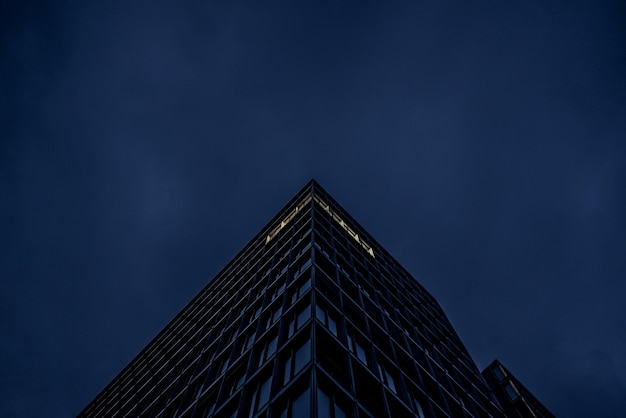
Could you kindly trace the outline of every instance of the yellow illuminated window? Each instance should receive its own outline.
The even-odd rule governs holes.
[[[303,201],[303,202],[295,207],[281,222],[266,238],[266,244],[270,242],[295,216],[302,210],[304,209],[306,205],[310,202],[312,196],[308,195]]]
[[[360,244],[365,251],[373,257],[374,257],[374,253],[372,248],[360,238],[360,236],[351,229],[344,221],[344,220],[331,210],[329,205],[323,202],[319,197],[315,196],[314,200],[331,216],[333,220],[339,224],[354,240]]]

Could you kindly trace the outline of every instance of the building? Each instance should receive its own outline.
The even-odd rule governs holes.
[[[501,408],[436,300],[365,231],[315,182],[311,181],[279,213],[148,345],[78,416],[83,417],[311,417],[343,418],[348,417],[502,417]]]
[[[519,418],[554,418],[554,415],[540,402],[536,399],[534,395],[511,374],[498,360],[494,360],[482,373],[484,378],[493,394],[499,402],[506,417]]]

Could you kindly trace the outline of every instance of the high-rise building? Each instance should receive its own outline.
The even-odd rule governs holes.
[[[279,213],[154,339],[78,416],[83,417],[274,417],[287,418],[324,417],[335,418],[358,417],[502,417],[502,410],[473,361],[436,300],[316,183],[312,180]]]

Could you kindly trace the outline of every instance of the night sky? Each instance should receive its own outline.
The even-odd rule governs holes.
[[[481,370],[497,357],[558,417],[623,417],[626,388],[626,6],[622,0],[486,2],[415,0],[410,2],[62,1],[4,0],[0,12],[0,417],[64,417],[76,415],[310,179],[314,178],[437,298]]]

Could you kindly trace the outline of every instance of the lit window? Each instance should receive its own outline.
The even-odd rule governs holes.
[[[277,227],[275,227],[270,234],[266,236],[266,244],[268,244],[287,224],[295,217],[297,213],[304,209],[311,199],[311,195],[307,195],[305,199],[288,214]]]
[[[356,241],[360,244],[365,251],[373,257],[374,257],[374,253],[372,248],[367,244],[343,221],[344,220],[331,210],[329,205],[323,202],[319,197],[315,196],[315,202],[319,204],[347,233]],[[269,242],[269,236],[268,239]]]

